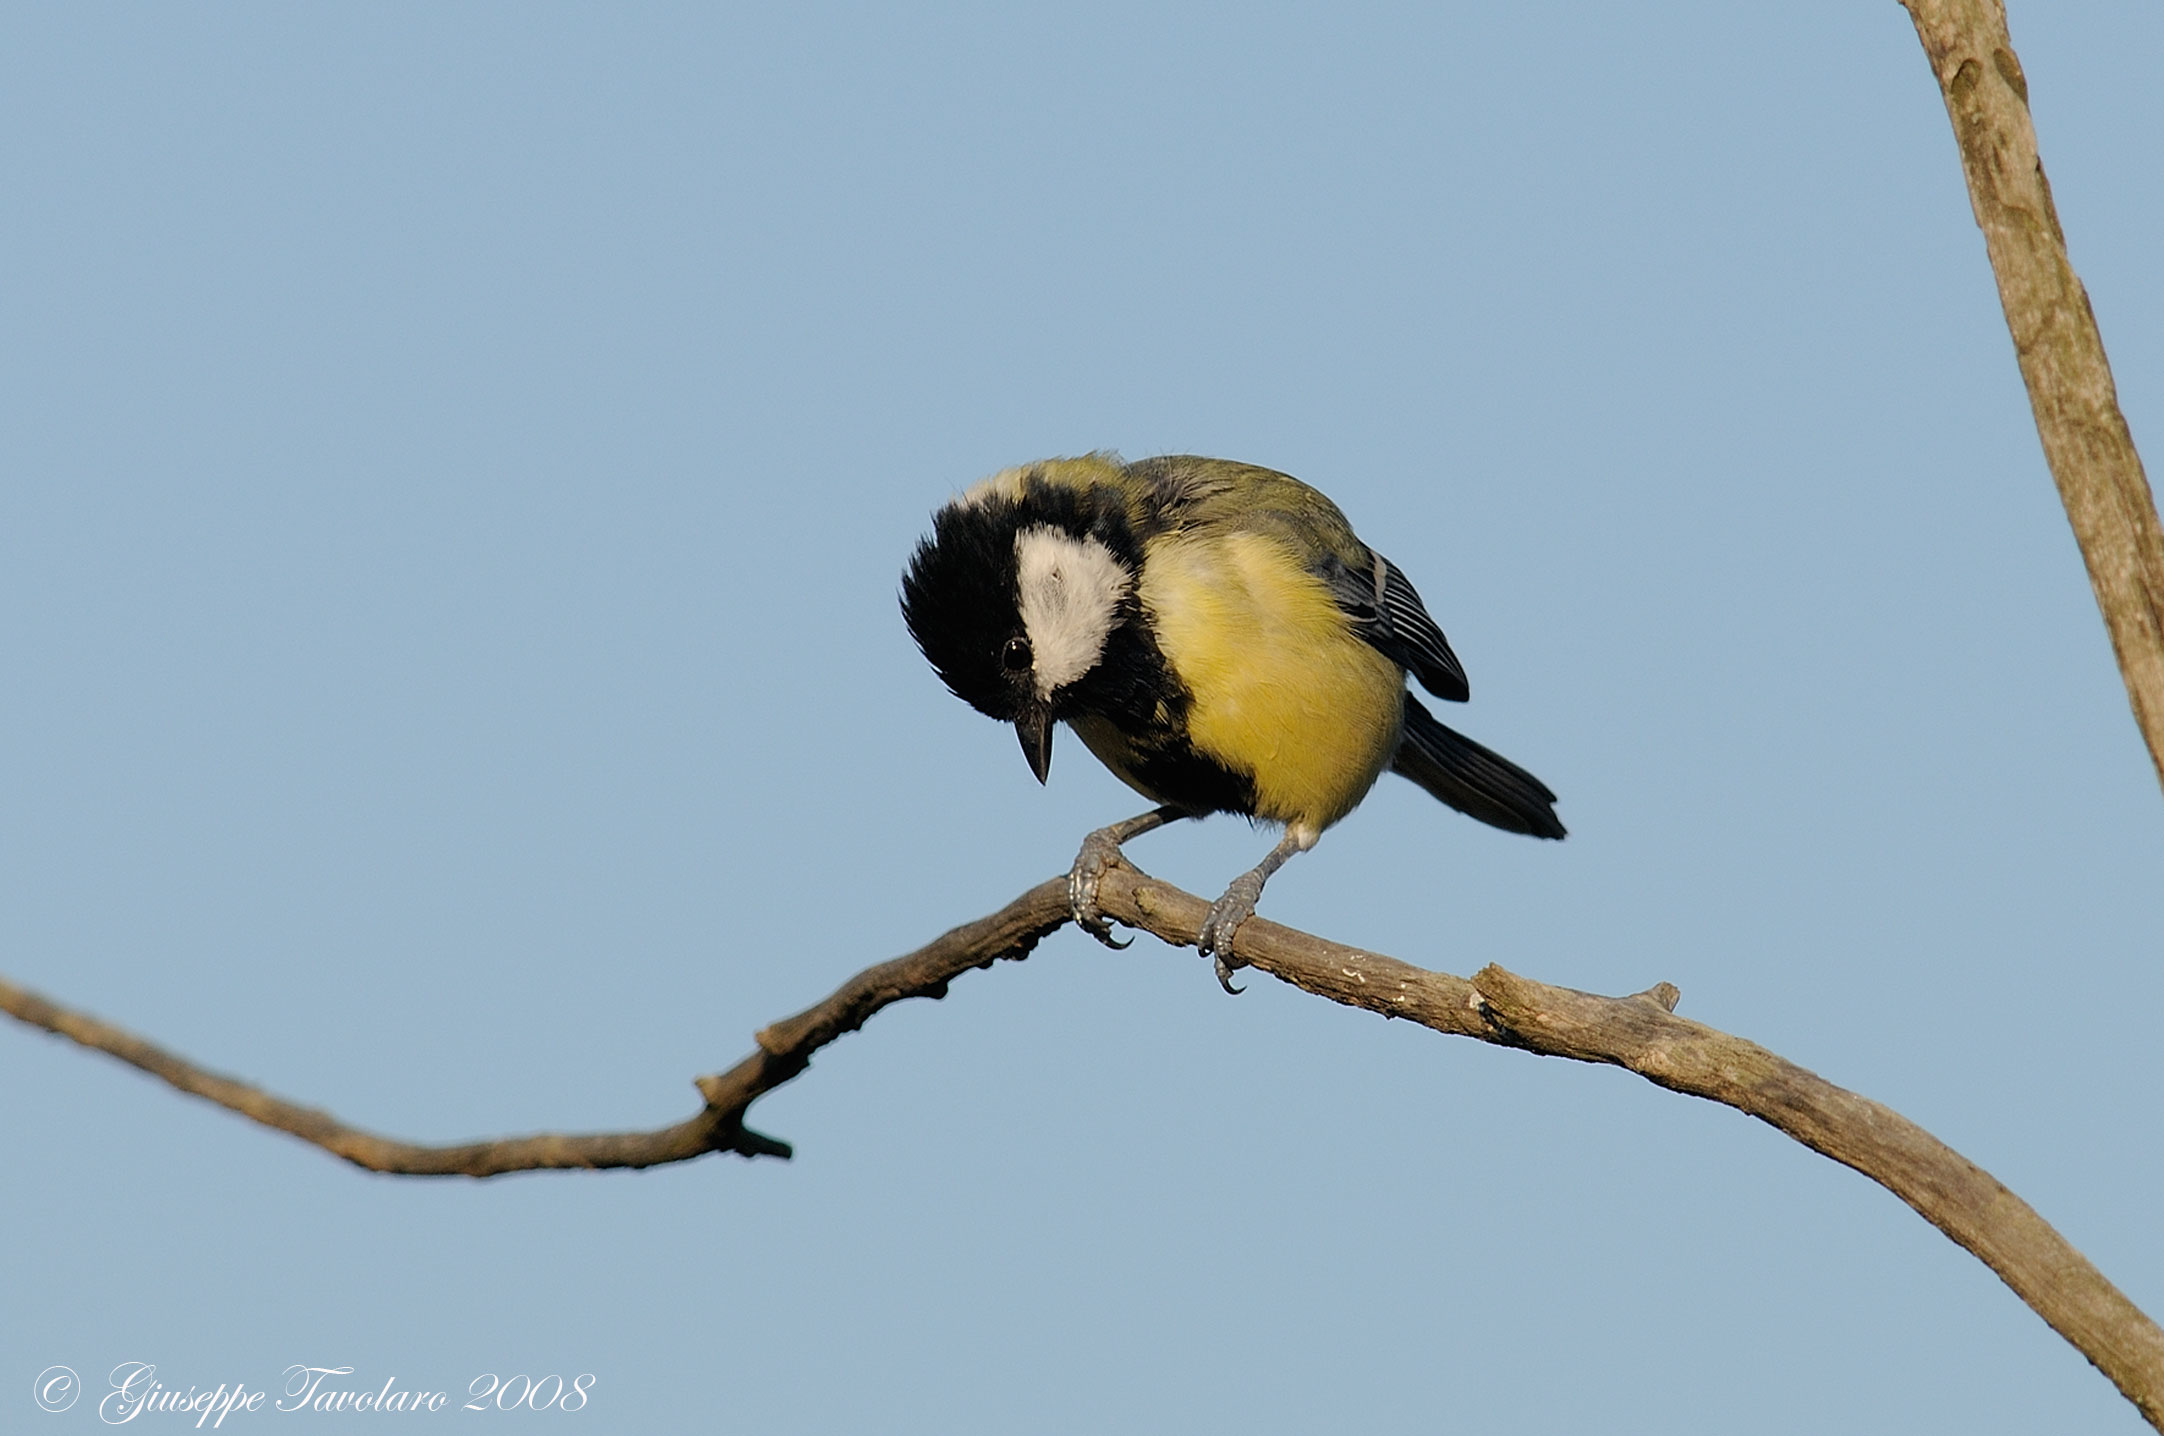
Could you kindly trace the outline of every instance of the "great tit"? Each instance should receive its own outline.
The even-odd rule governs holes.
[[[1014,726],[1032,773],[1048,779],[1055,723],[1064,722],[1112,772],[1159,808],[1088,836],[1069,876],[1075,920],[1103,942],[1115,941],[1095,902],[1099,882],[1125,840],[1177,819],[1225,811],[1284,826],[1283,839],[1213,905],[1197,941],[1228,991],[1235,937],[1274,871],[1356,807],[1385,768],[1408,778],[1445,803],[1499,829],[1557,840],[1565,836],[1552,792],[1530,773],[1438,722],[1405,685],[1408,672],[1436,697],[1461,702],[1470,694],[1462,666],[1404,574],[1360,540],[1329,498],[1287,474],[1223,460],[1175,455],[1128,463],[1102,453],[1011,468],[977,484],[939,510],[904,576],[901,603],[908,630],[949,690],[983,713]]]

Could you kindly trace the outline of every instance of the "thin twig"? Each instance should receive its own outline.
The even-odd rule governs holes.
[[[883,1007],[909,997],[943,997],[950,979],[1003,958],[1021,958],[1045,935],[1068,921],[1065,877],[1036,887],[989,917],[955,929],[915,952],[862,971],[819,1004],[756,1034],[757,1050],[726,1073],[698,1079],[706,1107],[684,1121],[659,1130],[609,1133],[548,1133],[445,1146],[406,1143],[350,1126],[323,1109],[299,1106],[237,1079],[205,1069],[116,1025],[67,1009],[0,978],[0,1011],[128,1063],[185,1092],[302,1139],[367,1170],[391,1175],[489,1177],[531,1170],[652,1167],[718,1152],[789,1158],[791,1145],[744,1127],[743,1116],[750,1103],[804,1071],[816,1049],[857,1028]]]
[[[1984,1171],[1891,1109],[1847,1091],[1752,1043],[1672,1014],[1680,993],[1666,982],[1630,997],[1604,997],[1540,983],[1491,965],[1469,979],[1429,970],[1252,917],[1238,930],[1238,961],[1329,1000],[1501,1046],[1628,1069],[1661,1086],[1739,1109],[1883,1185],[1993,1269],[2024,1301],[2112,1379],[2151,1423],[2164,1431],[2164,1333],[2033,1210]],[[376,1136],[196,1066],[136,1036],[0,981],[0,1010],[137,1066],[181,1089],[315,1144],[361,1167],[392,1174],[491,1176],[524,1169],[650,1166],[721,1151],[787,1157],[789,1145],[748,1130],[742,1120],[753,1101],[805,1071],[816,1051],[903,998],[944,996],[950,981],[968,970],[1027,955],[1039,940],[1069,920],[1064,876],[1027,891],[997,913],[953,930],[916,952],[862,971],[821,1002],[756,1034],[756,1051],[728,1071],[697,1079],[707,1107],[687,1121],[656,1132],[539,1135],[446,1147],[417,1146]],[[1104,913],[1176,945],[1192,945],[1209,904],[1122,863],[1108,870],[1098,892]]]

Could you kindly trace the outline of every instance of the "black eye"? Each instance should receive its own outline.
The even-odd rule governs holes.
[[[1027,640],[1021,637],[1015,637],[1008,640],[1001,652],[1001,661],[1005,669],[1011,672],[1019,672],[1030,668],[1033,660],[1031,647]]]

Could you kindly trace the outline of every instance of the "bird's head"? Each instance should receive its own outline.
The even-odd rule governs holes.
[[[1140,553],[1118,488],[1065,481],[1053,464],[998,475],[959,497],[936,513],[932,534],[919,543],[902,585],[902,609],[910,632],[949,690],[995,720],[1014,724],[1032,771],[1042,783],[1048,776],[1054,723],[1090,709],[1088,691],[1110,645],[1133,616]]]

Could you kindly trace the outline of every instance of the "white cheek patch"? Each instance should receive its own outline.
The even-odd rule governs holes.
[[[1084,675],[1098,663],[1120,607],[1132,587],[1132,575],[1102,542],[1040,525],[1016,533],[1018,608],[1034,654],[1034,677],[1040,698]]]

